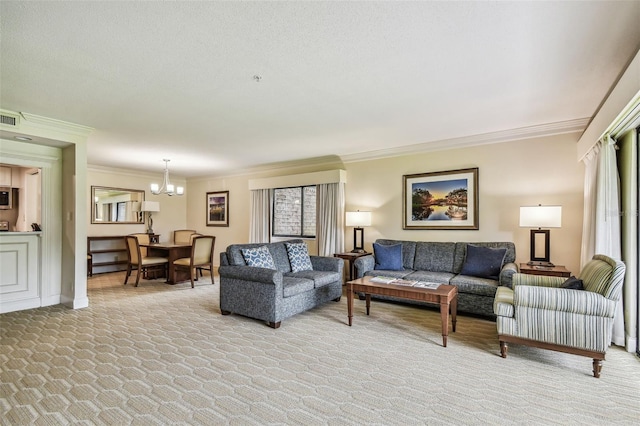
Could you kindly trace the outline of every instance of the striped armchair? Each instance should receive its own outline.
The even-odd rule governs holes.
[[[593,376],[599,378],[606,351],[610,345],[613,322],[616,306],[621,294],[625,270],[625,264],[603,255],[596,255],[585,266],[578,277],[583,281],[584,291],[560,288],[566,278],[519,274],[513,274],[513,289],[506,287],[499,287],[494,302],[494,312],[497,317],[496,322],[502,357],[507,358],[508,343],[521,344],[589,357],[593,359]]]

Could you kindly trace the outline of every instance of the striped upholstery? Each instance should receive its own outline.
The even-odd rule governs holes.
[[[557,288],[564,282],[564,278],[517,274],[513,276],[514,289],[512,295],[504,288],[499,288],[494,305],[494,311],[497,316],[498,335],[508,335],[540,342],[604,353],[610,344],[613,321],[617,303],[621,295],[625,269],[624,263],[602,255],[596,255],[584,268],[578,277],[583,280],[585,291]]]
[[[594,255],[593,260],[588,263],[580,274],[578,278],[582,279],[586,290],[598,293],[611,300],[618,301],[621,295],[622,289],[622,284],[625,272],[625,267],[623,263],[602,255]]]

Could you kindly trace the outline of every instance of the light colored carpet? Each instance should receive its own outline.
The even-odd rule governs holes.
[[[591,359],[513,345],[507,359],[500,358],[494,322],[460,315],[456,333],[450,335],[447,349],[442,346],[438,311],[374,301],[370,317],[365,316],[363,301],[356,300],[353,327],[347,325],[346,297],[284,321],[277,331],[261,322],[235,315],[220,316],[217,285],[205,278],[192,289],[189,283],[171,286],[158,281],[143,281],[138,288],[122,285],[123,273],[98,275],[89,280],[90,308],[73,310],[57,306],[0,315],[0,423],[4,425],[29,424],[230,424],[237,425],[298,424],[303,425],[520,424],[636,424],[640,418],[640,361],[616,346],[609,349],[600,380],[591,376]]]

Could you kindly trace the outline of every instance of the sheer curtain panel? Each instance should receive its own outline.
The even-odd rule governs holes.
[[[344,227],[345,205],[345,198],[344,183],[333,183],[317,185],[318,214],[317,217],[317,232],[318,254],[321,256],[331,256],[335,253],[340,253],[344,251]]]
[[[249,243],[270,243],[270,213],[271,209],[270,196],[270,189],[251,190],[250,209],[250,230]]]

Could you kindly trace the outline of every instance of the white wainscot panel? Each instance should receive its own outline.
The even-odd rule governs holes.
[[[13,234],[0,235],[0,313],[41,306],[40,293],[40,279],[39,275],[40,261],[40,239],[38,235]]]

